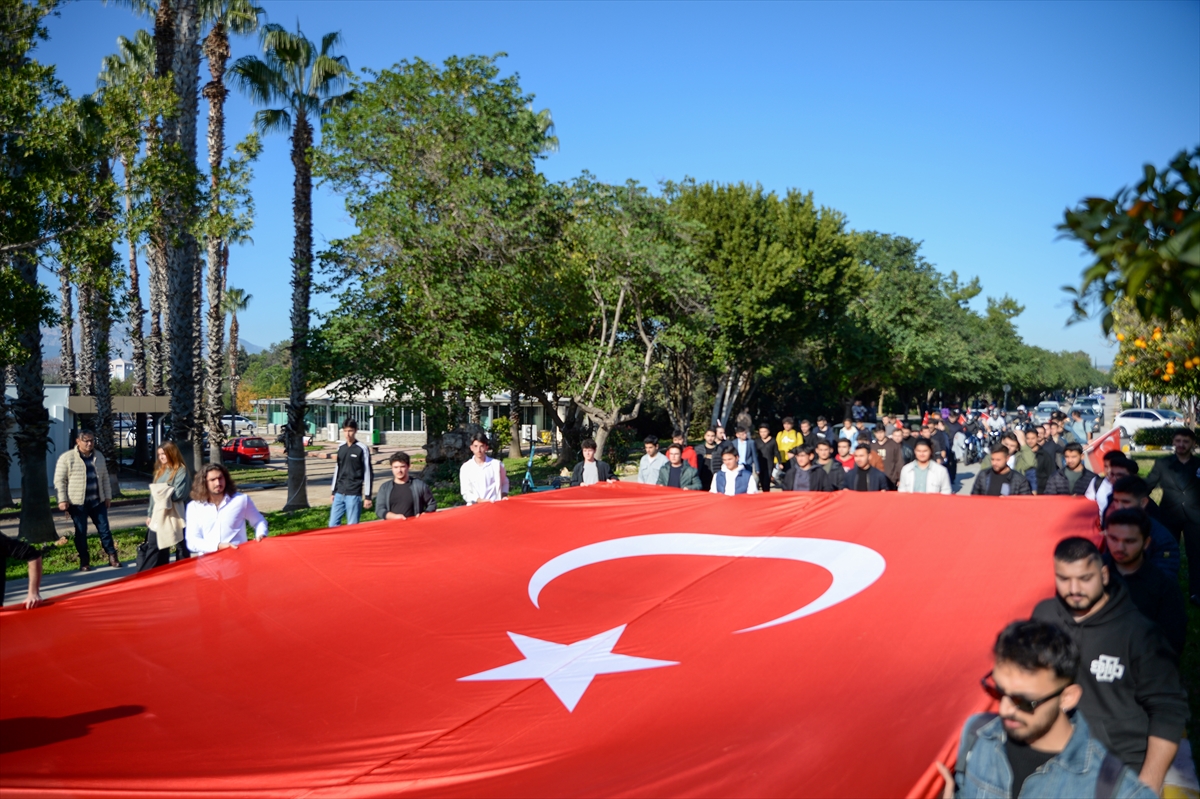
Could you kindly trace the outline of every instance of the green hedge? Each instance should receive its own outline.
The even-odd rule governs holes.
[[[1178,431],[1188,429],[1183,427],[1146,427],[1136,431],[1134,437],[1134,443],[1140,446],[1150,446],[1171,447],[1173,443],[1173,438]]]

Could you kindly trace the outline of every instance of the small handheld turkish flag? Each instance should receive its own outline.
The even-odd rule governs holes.
[[[1090,470],[1099,475],[1103,475],[1105,471],[1103,457],[1108,451],[1119,451],[1121,447],[1121,436],[1119,428],[1114,428],[1107,433],[1089,443],[1084,451],[1087,457]]]
[[[894,796],[936,792],[934,759],[944,759],[965,718],[989,701],[978,687],[997,631],[1054,591],[1051,552],[1059,538],[1090,531],[1094,510],[1069,498],[971,498],[899,494],[772,494],[729,498],[648,486],[613,484],[529,495],[512,501],[285,537],[187,561],[49,602],[43,609],[0,612],[2,681],[0,786],[5,796],[383,797],[388,796]]]

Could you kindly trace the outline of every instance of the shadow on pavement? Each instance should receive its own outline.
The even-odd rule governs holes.
[[[120,568],[104,566],[90,572],[74,571],[43,575],[40,593],[43,599],[105,583],[137,573],[133,565],[130,563]],[[5,587],[4,606],[9,607],[23,601],[28,587],[28,579],[14,579],[6,582]]]

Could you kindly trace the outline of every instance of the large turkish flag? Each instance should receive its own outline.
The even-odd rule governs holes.
[[[1065,497],[972,498],[889,494],[774,494],[730,498],[621,483],[535,494],[492,505],[269,539],[50,601],[45,608],[0,613],[0,788],[5,796],[353,797],[380,796],[892,796],[928,794],[938,788],[931,761],[948,757],[965,716],[986,706],[977,681],[991,666],[990,648],[999,629],[1053,592],[1051,549],[1064,535],[1092,533],[1096,513],[1089,502]]]

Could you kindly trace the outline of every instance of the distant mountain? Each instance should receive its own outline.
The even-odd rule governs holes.
[[[257,345],[242,338],[239,338],[239,347],[244,348],[248,354],[252,355],[264,352],[266,348]]]

